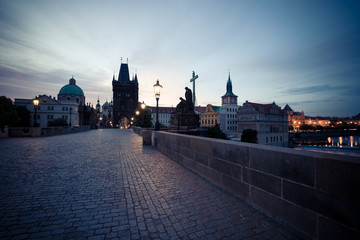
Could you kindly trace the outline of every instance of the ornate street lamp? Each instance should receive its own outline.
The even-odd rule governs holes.
[[[33,98],[33,102],[35,111],[34,119],[35,117],[34,126],[35,127],[37,127],[37,110],[39,102],[38,98],[36,96],[34,100]]]
[[[146,107],[146,103],[145,105],[144,100],[141,104],[141,108],[143,111]]]
[[[72,107],[70,107],[69,110],[70,117],[69,122],[69,126],[71,126],[71,119]]]
[[[154,86],[154,91],[157,103],[156,108],[156,116],[155,131],[161,130],[160,129],[160,124],[158,120],[158,103],[160,96],[160,91],[162,87],[163,86],[159,84],[159,80],[157,80],[156,84]]]

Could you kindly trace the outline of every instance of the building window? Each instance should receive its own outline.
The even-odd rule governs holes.
[[[67,100],[70,101],[70,97],[67,97]]]
[[[268,137],[266,137],[266,143],[268,143]]]
[[[79,103],[79,98],[76,98],[76,102]]]

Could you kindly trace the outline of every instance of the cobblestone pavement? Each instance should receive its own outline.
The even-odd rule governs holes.
[[[174,239],[295,239],[296,235],[231,195],[221,190],[175,162],[148,146],[142,146],[142,139],[130,130],[108,129],[100,129],[80,133],[39,138],[13,138],[0,140],[0,214],[1,218],[0,239]]]

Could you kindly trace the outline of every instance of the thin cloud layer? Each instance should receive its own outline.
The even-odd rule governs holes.
[[[193,70],[199,75],[196,91],[198,104],[205,105],[209,103],[220,105],[220,97],[225,93],[228,74],[230,69],[234,93],[239,96],[239,105],[246,100],[266,103],[274,101],[283,106],[288,102],[296,111],[304,110],[306,114],[332,116],[354,116],[360,111],[354,102],[359,102],[360,50],[360,7],[358,1],[327,1],[326,4],[313,1],[268,1],[261,4],[255,1],[155,1],[133,1],[129,2],[115,1],[19,1],[4,0],[0,2],[0,95],[29,98],[44,93],[54,96],[73,74],[77,80],[77,84],[84,90],[88,102],[96,103],[98,96],[100,101],[111,100],[112,92],[111,82],[113,74],[117,76],[122,56],[125,63],[128,58],[131,75],[137,72],[140,84],[139,99],[150,105],[155,105],[152,87],[158,78],[164,87],[160,101],[160,106],[176,106],[185,86],[191,87],[189,80]]]

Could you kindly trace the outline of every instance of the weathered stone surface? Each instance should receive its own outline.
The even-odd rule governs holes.
[[[151,142],[152,130],[147,130],[142,132],[143,144],[146,145],[151,145]]]
[[[109,129],[43,138],[2,139],[0,146],[0,214],[1,218],[0,239],[186,239],[190,238],[207,239],[242,239],[246,238],[271,239],[296,239],[296,236],[248,205],[205,180],[149,146],[144,146],[141,138],[129,130]],[[173,159],[182,158],[185,163],[189,162],[202,171],[202,175],[215,182],[229,183],[231,188],[239,193],[243,191],[240,183],[234,185],[234,179],[223,179],[223,175],[196,161],[191,160],[165,147],[162,140],[157,143],[158,147]]]
[[[360,158],[352,156],[346,156],[325,154],[317,157],[316,160],[316,188],[320,190],[328,193],[337,197],[342,198],[348,199],[359,205],[360,205],[360,163]]]
[[[323,217],[319,217],[318,238],[319,240],[340,239],[360,239],[360,234],[359,230],[351,229],[343,225]]]
[[[354,212],[360,213],[360,205],[356,204],[352,204],[344,200],[325,193],[320,192],[308,187],[287,181],[285,180],[283,184],[284,191],[283,189],[284,198],[299,205],[330,218],[335,219],[340,222],[351,227],[360,229],[360,214],[354,214]]]
[[[215,143],[212,145],[213,151],[213,156],[242,166],[249,166],[249,158],[248,160],[249,152],[249,148],[245,146],[241,146],[240,144],[232,144],[234,143],[228,141],[226,142],[218,140],[213,142]]]
[[[270,175],[246,168],[244,168],[243,175],[243,180],[251,185],[255,186],[261,189],[276,195],[281,196],[281,179]]]
[[[227,175],[238,180],[241,180],[242,172],[242,167],[233,164],[213,157],[209,157],[209,163],[210,168],[211,168]]]
[[[314,158],[315,153],[308,153],[302,152],[294,153],[294,150],[277,147],[268,148],[268,146],[263,146],[249,149],[250,167],[251,168],[283,178],[295,181],[304,184],[311,186],[314,186],[315,165]]]
[[[288,202],[280,198],[268,193],[254,187],[251,187],[250,192],[252,202],[261,209],[269,214],[276,219],[284,221],[298,231],[304,233],[309,237],[316,238],[316,215],[305,208],[299,207]]]
[[[229,191],[239,198],[244,200],[248,200],[249,198],[249,191],[250,187],[249,185],[231,177],[224,174],[222,176],[222,186]]]

